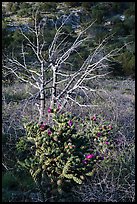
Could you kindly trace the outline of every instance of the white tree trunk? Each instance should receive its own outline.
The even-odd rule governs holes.
[[[40,111],[39,122],[42,122],[44,118],[45,110],[44,112],[45,108],[45,96],[44,87],[42,83],[41,87],[40,96]]]
[[[43,61],[41,61],[41,80],[42,82],[40,86],[40,111],[39,122],[42,122],[44,118],[45,103],[45,97],[44,82],[44,68]]]
[[[55,105],[56,101],[57,89],[57,73],[56,75],[57,71],[57,66],[52,66],[53,73],[52,77],[53,76],[52,88],[51,101],[50,108],[52,108],[53,109]]]

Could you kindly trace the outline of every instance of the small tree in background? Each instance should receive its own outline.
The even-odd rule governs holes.
[[[12,56],[6,56],[3,61],[4,63],[4,68],[5,68],[16,76],[20,80],[28,84],[38,91],[35,95],[39,95],[40,103],[38,104],[39,116],[39,122],[43,121],[43,117],[45,117],[45,98],[46,90],[50,89],[51,97],[49,106],[52,110],[57,102],[61,104],[61,109],[65,106],[67,102],[71,101],[77,104],[77,105],[87,107],[92,105],[91,103],[87,104],[80,104],[76,97],[79,92],[81,92],[83,96],[89,98],[89,93],[97,91],[91,88],[86,85],[89,80],[93,80],[104,76],[109,73],[107,71],[108,64],[107,62],[112,60],[113,56],[117,55],[120,49],[117,48],[107,52],[106,46],[107,44],[107,40],[111,37],[107,37],[102,40],[102,42],[96,43],[96,46],[89,49],[88,53],[84,59],[83,57],[81,65],[78,63],[74,71],[72,68],[73,66],[71,59],[73,59],[73,53],[77,58],[81,57],[79,50],[81,48],[85,48],[84,46],[92,39],[91,35],[87,33],[89,29],[91,29],[94,23],[91,24],[85,28],[80,28],[80,31],[77,33],[73,32],[66,33],[64,29],[68,20],[69,20],[72,14],[68,15],[65,19],[63,19],[60,26],[58,25],[58,21],[54,21],[55,29],[51,32],[51,36],[48,42],[47,41],[49,33],[47,31],[48,27],[46,26],[48,22],[48,18],[46,16],[44,20],[40,17],[38,21],[39,12],[37,10],[33,16],[34,23],[32,27],[29,27],[27,33],[21,27],[19,28],[20,32],[24,39],[21,46],[21,52],[15,57],[12,51]]]

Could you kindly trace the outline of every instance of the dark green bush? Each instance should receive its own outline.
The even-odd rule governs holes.
[[[123,73],[127,76],[131,75],[134,76],[135,76],[135,55],[133,53],[126,51],[124,53],[119,56],[118,55],[118,59],[122,66]]]
[[[14,176],[12,172],[6,172],[2,177],[2,188],[6,189],[10,190],[8,189],[17,190],[18,188],[18,183],[19,185],[17,177],[15,175]]]

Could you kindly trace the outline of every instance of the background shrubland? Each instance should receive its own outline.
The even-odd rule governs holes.
[[[2,49],[4,54],[9,54],[14,50],[17,54],[20,49],[20,44],[23,40],[16,27],[17,19],[20,24],[31,23],[31,16],[33,9],[39,7],[41,11],[40,19],[46,14],[51,18],[55,18],[55,14],[59,16],[75,9],[81,10],[80,15],[80,21],[81,25],[85,25],[85,19],[91,22],[91,18],[97,19],[92,34],[96,40],[91,41],[91,45],[85,45],[86,49],[81,49],[81,55],[83,59],[87,56],[88,48],[101,40],[107,34],[115,33],[112,40],[109,41],[108,50],[124,45],[131,41],[121,52],[118,56],[114,57],[114,62],[109,64],[111,70],[113,70],[112,74],[102,79],[98,79],[89,82],[88,86],[99,90],[99,94],[90,93],[90,100],[93,104],[99,104],[95,107],[80,107],[72,102],[67,105],[64,111],[68,111],[81,118],[86,116],[101,115],[105,121],[110,121],[113,127],[113,148],[110,157],[98,164],[96,174],[92,177],[87,179],[84,183],[79,186],[74,186],[72,189],[63,199],[70,202],[76,201],[83,202],[135,202],[135,112],[135,83],[134,78],[135,74],[134,25],[135,13],[134,6],[134,2],[108,2],[104,3],[98,2],[65,2],[61,3],[39,2],[17,2],[4,2],[2,12],[3,17],[2,22],[2,30],[3,40]],[[2,148],[3,152],[2,157],[2,195],[3,202],[37,202],[41,201],[40,193],[37,187],[31,177],[26,170],[17,168],[16,156],[16,144],[20,137],[25,135],[23,124],[32,121],[38,121],[39,114],[35,103],[39,101],[38,95],[35,96],[35,101],[31,99],[30,88],[27,84],[19,82],[13,75],[3,68],[2,91]],[[78,60],[73,58],[69,60],[73,62],[73,67],[74,71],[78,62],[82,63],[79,56]],[[46,96],[46,109],[48,110],[50,98],[50,91]],[[54,33],[46,35],[49,43]],[[32,94],[36,93],[36,89],[31,89]],[[124,20],[120,20],[120,16],[125,16]],[[49,114],[45,113],[45,121]],[[66,32],[72,29],[68,26]],[[83,100],[80,96],[79,101]],[[9,28],[15,28],[10,30]],[[31,52],[28,54],[31,56]],[[15,22],[15,27],[13,26]]]

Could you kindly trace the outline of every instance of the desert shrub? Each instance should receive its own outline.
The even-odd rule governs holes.
[[[118,59],[122,66],[123,72],[124,74],[128,76],[129,75],[133,75],[134,77],[135,73],[135,57],[133,53],[126,51],[124,53],[119,56],[118,55]]]
[[[17,93],[13,94],[15,93],[10,94],[12,93],[7,93],[5,96],[7,102],[9,103],[10,101],[15,102],[17,102],[26,98],[26,94],[24,93]]]
[[[17,12],[20,8],[20,7],[18,2],[14,2],[12,5],[11,9],[9,10],[13,13],[16,14]]]
[[[2,178],[2,187],[5,188],[9,189],[12,188],[12,189],[17,188],[17,178],[10,172],[8,172],[4,174]]]
[[[12,195],[11,188],[13,192],[14,189],[15,190],[17,190],[18,186],[18,182],[16,177],[10,172],[6,172],[2,177],[2,200],[3,202],[7,202],[11,199]]]
[[[53,115],[53,123],[43,122],[39,125],[36,121],[25,125],[26,132],[26,136],[20,138],[17,144],[17,149],[18,153],[17,157],[19,165],[28,170],[39,188],[43,202],[45,199],[45,193],[48,200],[52,196],[57,197],[57,200],[62,198],[66,191],[76,184],[82,184],[86,177],[93,175],[96,169],[96,164],[108,157],[111,149],[111,138],[112,126],[103,121],[104,120],[100,121],[100,117],[93,116],[93,117],[82,120],[73,116],[69,113],[58,113],[59,108],[54,110],[49,108],[48,112]]]
[[[32,178],[28,173],[26,170],[18,169],[12,169],[12,171],[8,171],[8,169],[4,174],[3,172],[2,181],[2,201],[5,202],[13,202],[17,200],[22,201],[30,197],[31,190],[33,193],[33,189],[37,188],[36,187],[34,182]]]
[[[77,7],[81,5],[81,2],[65,2],[66,6],[73,7]]]
[[[82,2],[81,6],[85,9],[85,10],[90,11],[91,7],[92,5],[93,7],[93,2]]]
[[[135,57],[134,53],[127,51],[124,52],[120,55],[117,57],[116,56],[116,60],[114,63],[113,61],[109,63],[110,67],[110,68],[113,72],[112,74],[115,76],[132,76],[134,79],[135,75]]]
[[[46,11],[50,11],[48,10],[55,11],[57,7],[57,5],[55,1],[54,3],[52,2],[53,3],[48,2],[44,2],[43,5],[42,9]]]
[[[12,10],[12,7],[14,3],[12,2],[8,2],[6,7],[6,11],[9,12],[13,11]]]

